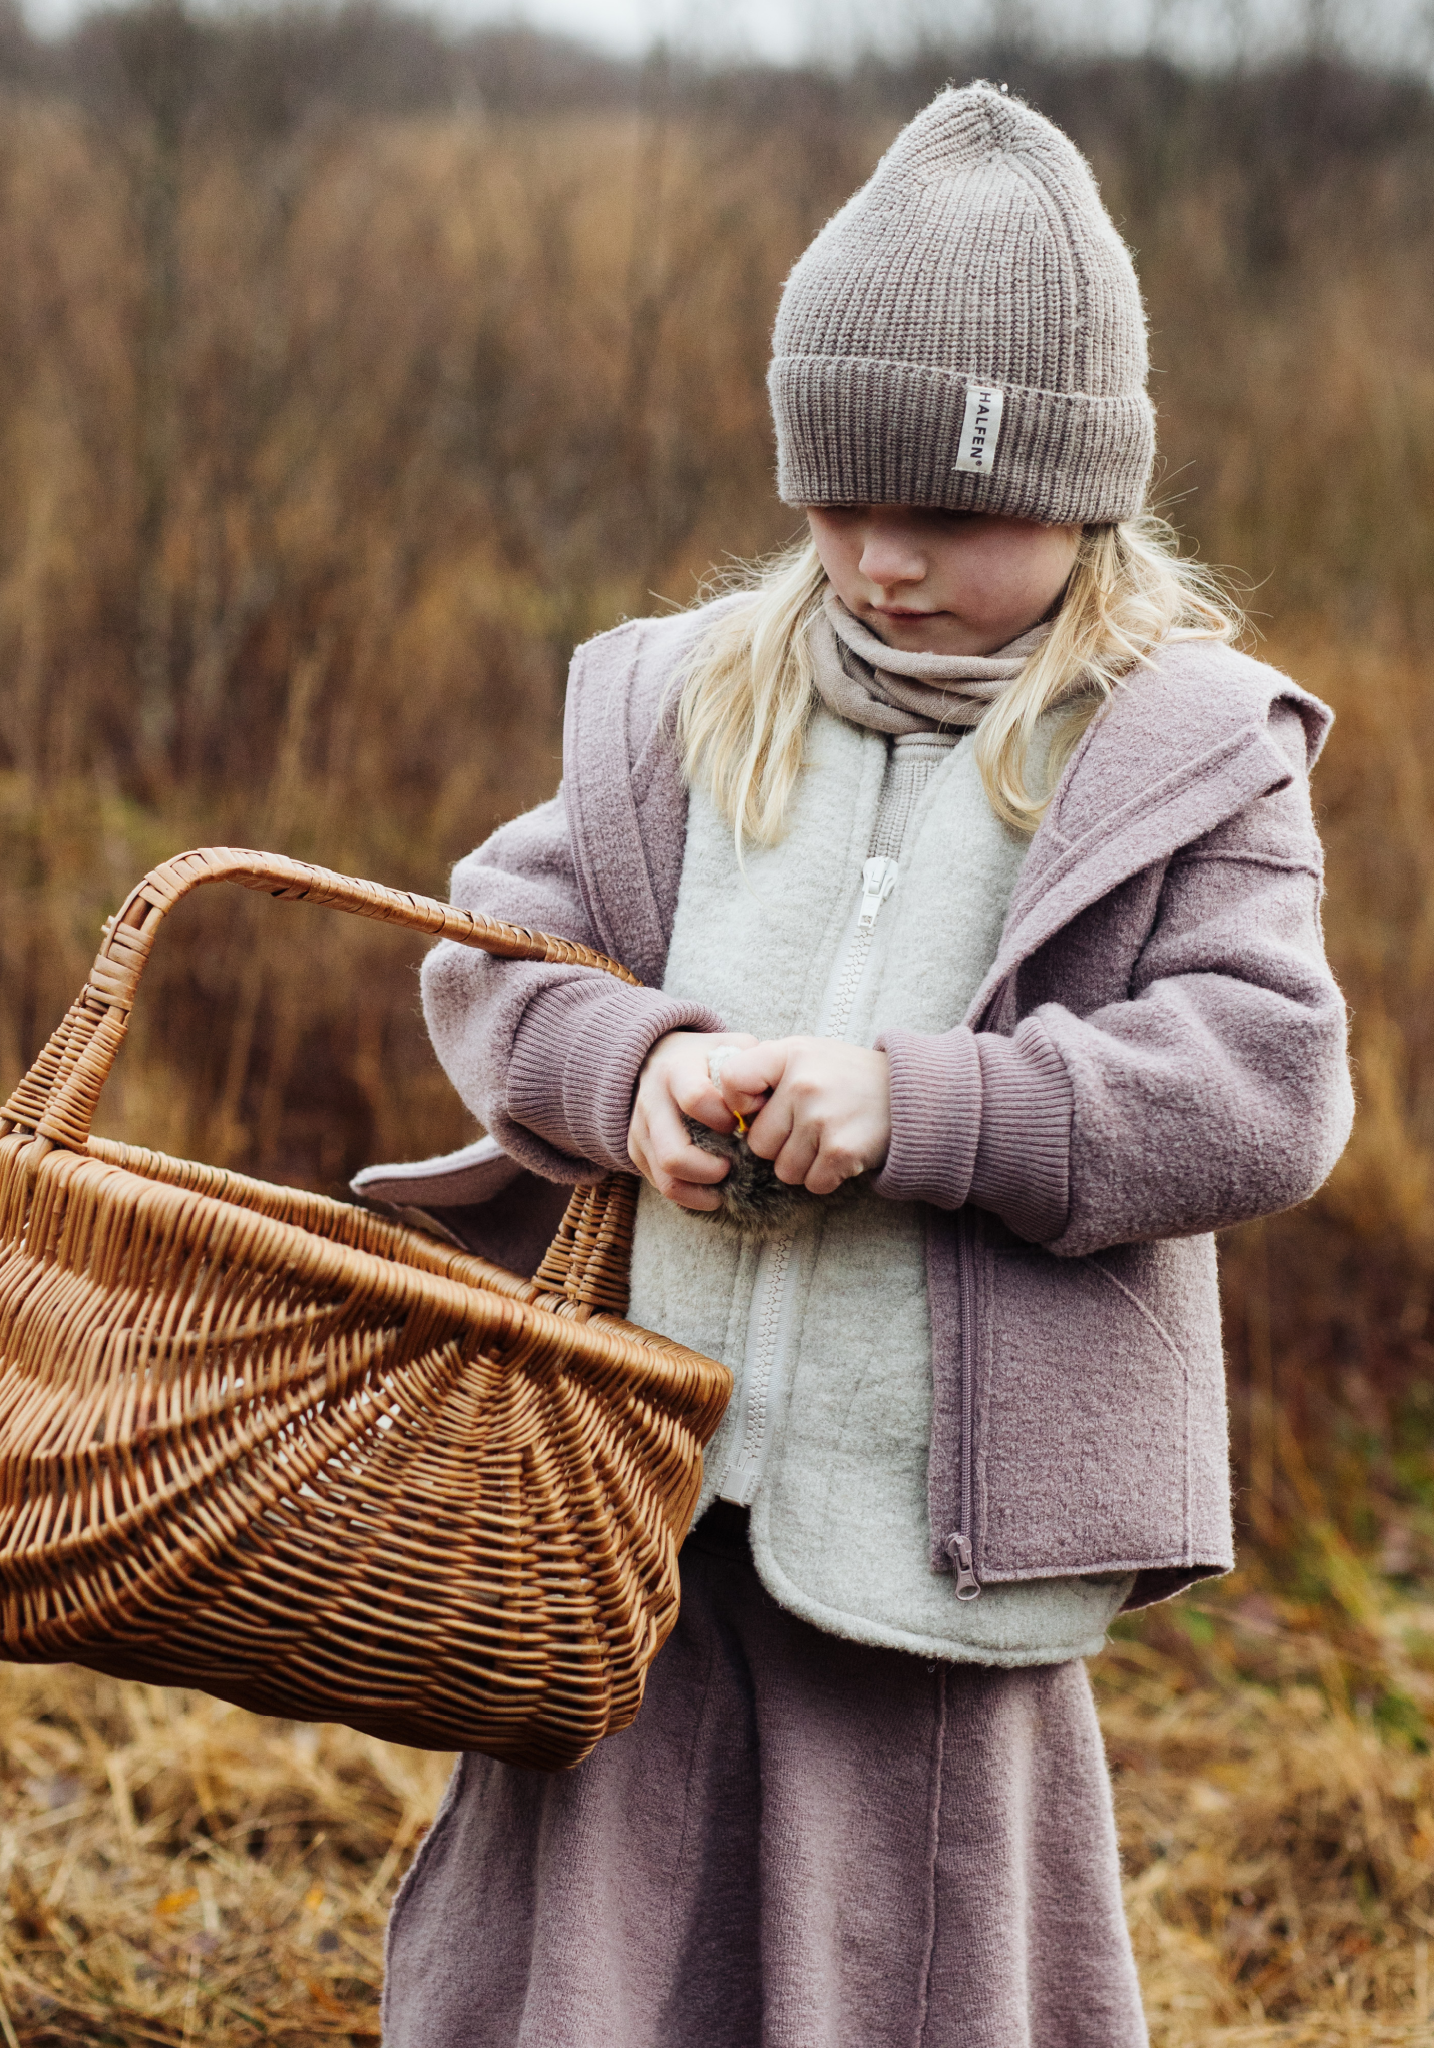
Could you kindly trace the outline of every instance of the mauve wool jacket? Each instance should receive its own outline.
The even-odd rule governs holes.
[[[1214,642],[1179,640],[1124,680],[1077,747],[1029,851],[992,968],[960,1028],[935,1036],[889,1031],[893,1141],[877,1190],[926,1203],[935,1390],[929,1482],[932,1566],[968,1563],[982,1583],[1092,1572],[1134,1572],[1133,1607],[1232,1563],[1226,1414],[1212,1230],[1302,1201],[1320,1185],[1345,1145],[1352,1117],[1343,1002],[1325,961],[1319,920],[1322,868],[1307,779],[1331,720],[1325,706],[1272,669]],[[559,795],[502,829],[454,870],[452,900],[470,909],[581,941],[623,961],[648,985],[634,990],[587,970],[503,962],[444,943],[424,963],[424,1008],[436,1052],[464,1099],[517,1166],[563,1183],[630,1166],[625,1143],[636,1079],[650,1046],[670,1029],[720,1030],[722,1018],[660,992],[682,865],[687,800],[674,740],[674,681],[698,619],[689,614],[628,623],[578,649],[571,672]]]

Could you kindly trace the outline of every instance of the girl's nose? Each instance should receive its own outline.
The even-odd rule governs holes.
[[[871,583],[884,590],[922,582],[927,572],[927,565],[922,551],[913,542],[912,536],[896,525],[882,521],[873,524],[865,531],[859,566],[860,573]]]

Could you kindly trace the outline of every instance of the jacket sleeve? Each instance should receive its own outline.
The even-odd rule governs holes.
[[[575,1183],[612,1170],[631,1170],[625,1140],[637,1077],[651,1045],[673,1029],[717,1030],[722,1021],[699,1005],[669,1000],[653,989],[626,985],[599,971],[499,960],[452,942],[441,942],[426,958],[422,972],[423,1011],[437,1057],[467,1106],[504,1150],[526,1167],[550,1179]],[[556,797],[500,829],[453,870],[451,897],[458,906],[603,950],[588,921],[575,872],[565,801],[561,789]]]
[[[990,1033],[888,1034],[893,1104],[893,1148],[877,1187],[954,1207],[968,1200],[999,1215],[1018,1233],[1064,1256],[1081,1256],[1115,1244],[1200,1232],[1294,1205],[1316,1191],[1343,1149],[1353,1116],[1343,1000],[1325,961],[1319,917],[1321,862],[1302,771],[1173,858],[1161,874],[1153,916],[1124,997],[1082,1015],[1049,1001],[1023,1019],[1009,1038]]]

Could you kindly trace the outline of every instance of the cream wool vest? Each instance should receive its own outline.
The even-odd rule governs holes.
[[[932,1393],[922,1207],[885,1201],[861,1185],[809,1211],[796,1231],[764,1245],[676,1207],[643,1185],[637,1214],[629,1316],[730,1365],[738,1379],[732,1402],[708,1453],[700,1513],[719,1494],[750,1503],[752,1552],[762,1581],[779,1603],[828,1632],[929,1656],[1011,1665],[1053,1662],[1096,1651],[1128,1588],[1128,1579],[1053,1579],[989,1587],[976,1600],[957,1600],[953,1577],[930,1570],[926,1493]],[[986,801],[969,738],[936,765],[904,828],[895,881],[857,942],[865,869],[867,910],[874,900],[868,859],[888,764],[888,740],[818,709],[785,837],[777,847],[749,849],[739,868],[731,829],[704,792],[694,789],[664,991],[715,1008],[731,1028],[769,1037],[815,1032],[869,1045],[888,1025],[935,1033],[958,1025],[996,952],[1007,906],[1029,842],[1000,824]]]

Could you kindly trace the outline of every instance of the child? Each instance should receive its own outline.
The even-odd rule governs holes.
[[[393,1911],[385,2010],[391,2048],[1126,2048],[1146,2039],[1122,1905],[1109,1788],[1084,1665],[1116,1615],[1232,1564],[1213,1229],[1305,1199],[1332,1167],[1351,1120],[1342,1005],[1321,953],[1319,855],[1306,784],[1329,714],[1279,674],[1234,652],[1219,602],[1142,511],[1154,453],[1142,309],[1132,266],[1074,146],[1024,105],[983,84],[938,96],[796,265],[781,301],[770,381],[783,501],[806,511],[810,538],[740,591],[687,615],[628,623],[578,651],[570,682],[563,791],[458,866],[455,901],[602,948],[646,986],[438,947],[425,967],[425,1009],[439,1057],[511,1162],[556,1182],[641,1170],[630,1316],[731,1364],[737,1381],[682,1560],[682,1610],[635,1723],[563,1777],[466,1757]]]

